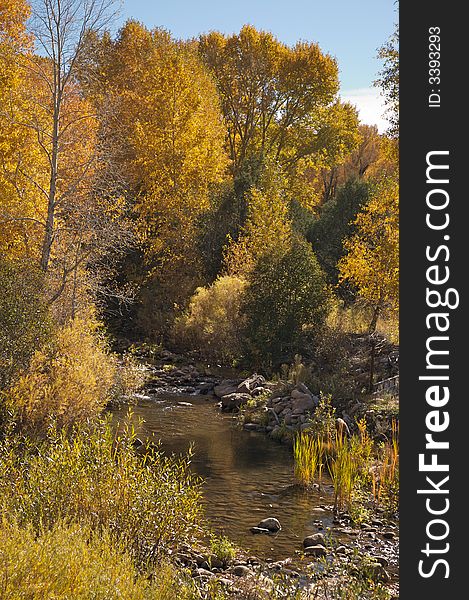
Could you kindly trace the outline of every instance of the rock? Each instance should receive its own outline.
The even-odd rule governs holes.
[[[189,402],[182,401],[178,401],[177,404],[179,406],[185,407],[189,407],[193,406],[193,404]]]
[[[256,527],[251,527],[250,529],[251,533],[256,534],[269,534],[270,532],[270,530],[266,528]]]
[[[385,539],[389,539],[390,540],[395,538],[395,534],[393,531],[387,530],[382,533],[382,535]]]
[[[210,578],[214,577],[214,574],[210,571],[206,569],[202,568],[198,568],[195,572],[195,577],[200,578]]]
[[[305,548],[310,546],[319,545],[317,544],[325,545],[325,538],[323,534],[321,533],[317,533],[306,537],[303,541],[303,545]]]
[[[298,399],[311,398],[312,400],[312,394],[303,392],[298,389],[294,388],[296,389],[293,389],[290,395],[292,399]]]
[[[214,386],[214,392],[217,397],[221,398],[226,395],[232,394],[237,392],[238,384],[235,380],[224,380],[218,385]]]
[[[260,431],[264,429],[260,424],[254,423],[245,423],[242,428],[248,431]]]
[[[259,528],[267,529],[271,532],[276,532],[280,530],[281,530],[281,525],[278,519],[270,517],[263,520],[256,526]]]
[[[243,565],[236,565],[230,569],[230,572],[239,577],[244,577],[252,574],[252,572],[247,566]]]
[[[341,545],[336,548],[336,553],[339,554],[346,554],[347,552],[347,547],[343,545]]]
[[[374,559],[377,563],[381,564],[383,567],[387,567],[389,564],[388,560],[385,557],[381,556],[375,556]]]
[[[305,394],[307,394],[313,397],[313,395],[311,391],[309,389],[304,383],[301,382],[296,385],[296,389],[301,392]]]
[[[262,387],[256,387],[251,393],[252,396],[255,397],[262,395],[260,394],[265,394],[269,393],[269,392],[268,388]]]
[[[223,569],[224,565],[223,561],[216,556],[212,554],[209,558],[208,563],[213,571],[213,569]]]
[[[255,373],[250,377],[246,379],[239,384],[237,388],[237,393],[244,393],[251,394],[257,388],[262,386],[266,381],[264,377]]]
[[[301,398],[297,398],[293,399],[291,406],[292,411],[294,414],[298,414],[307,412],[312,412],[316,408],[317,404],[313,398],[305,394],[303,394]]]
[[[323,544],[319,544],[315,545],[309,546],[304,549],[305,554],[312,555],[312,556],[321,557],[326,555],[327,553],[326,549]]]
[[[222,410],[227,411],[232,411],[238,409],[243,404],[247,403],[251,398],[250,394],[234,393],[233,393],[222,396],[221,400]]]

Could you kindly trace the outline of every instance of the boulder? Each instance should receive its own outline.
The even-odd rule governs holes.
[[[303,544],[304,548],[317,545],[319,544],[321,545],[325,545],[325,539],[324,534],[320,533],[316,533],[307,537],[303,540]]]
[[[317,403],[312,397],[305,394],[301,394],[303,395],[292,400],[291,408],[293,413],[298,414],[308,412],[313,412],[317,406]]]
[[[255,373],[250,377],[246,379],[239,384],[237,388],[238,393],[244,393],[251,394],[257,388],[262,386],[266,381],[264,377]]]
[[[291,394],[291,398],[294,399],[302,399],[306,397],[311,398],[312,398],[312,394],[311,393],[302,391],[296,388],[292,390]]]
[[[238,577],[244,577],[252,574],[252,571],[247,566],[243,565],[234,565],[230,570],[231,573]]]
[[[267,529],[271,532],[276,532],[280,530],[281,530],[281,525],[278,519],[270,517],[270,518],[263,519],[257,526],[259,528]]]
[[[238,384],[235,380],[223,380],[222,382],[214,387],[214,393],[217,397],[221,398],[226,395],[232,394],[237,392]]]
[[[221,402],[222,410],[225,411],[229,411],[238,410],[240,406],[248,402],[252,397],[248,394],[236,393],[233,393],[222,396]]]

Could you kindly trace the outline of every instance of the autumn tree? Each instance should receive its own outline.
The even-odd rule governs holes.
[[[143,285],[140,295],[145,332],[165,330],[175,306],[183,304],[202,281],[198,239],[201,219],[209,208],[211,195],[225,176],[227,161],[224,145],[224,129],[217,91],[213,81],[191,44],[175,41],[168,32],[161,29],[150,31],[136,21],[128,21],[118,33],[115,41],[106,36],[93,36],[88,39],[89,51],[80,64],[80,78],[100,113],[105,112],[102,122],[119,143],[115,145],[115,161],[125,181],[125,193],[132,205],[134,221],[143,260],[140,281]],[[93,80],[93,71],[101,72],[101,79]]]
[[[290,168],[302,161],[319,161],[327,153],[340,152],[355,144],[356,116],[350,106],[340,104],[336,98],[339,87],[337,64],[334,59],[322,53],[318,45],[313,43],[299,42],[292,48],[278,41],[271,33],[260,31],[247,25],[237,34],[227,37],[215,31],[200,37],[199,51],[216,78],[227,128],[228,146],[235,176],[240,176],[247,160],[262,160],[268,156]]]
[[[373,316],[369,327],[370,332],[374,332],[379,317],[384,311],[397,312],[399,305],[399,251],[398,184],[396,180],[391,178],[386,178],[378,184],[369,202],[356,218],[354,225],[356,229],[356,233],[345,241],[344,246],[347,254],[339,261],[340,281],[348,281],[357,287],[359,296],[363,298],[373,309]]]
[[[328,201],[322,208],[319,218],[313,223],[308,232],[308,239],[311,243],[318,259],[330,282],[334,284],[338,283],[338,262],[344,256],[345,250],[343,246],[345,239],[351,237],[356,230],[355,220],[362,207],[366,205],[369,198],[370,183],[357,179],[351,179],[341,186],[333,199]],[[350,299],[350,290],[341,289],[342,293],[349,292],[345,295]]]

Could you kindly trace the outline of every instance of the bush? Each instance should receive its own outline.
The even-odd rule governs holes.
[[[204,355],[209,358],[226,362],[230,362],[239,357],[241,353],[241,334],[244,324],[244,318],[240,310],[246,285],[245,280],[232,276],[224,276],[218,278],[211,286],[198,288],[192,297],[187,312],[177,320],[174,330],[174,337],[184,345],[201,350]]]
[[[116,358],[109,354],[103,335],[99,333],[97,323],[88,315],[74,319],[58,330],[53,341],[39,351],[35,352],[29,368],[7,391],[7,404],[13,411],[22,425],[32,430],[41,430],[46,426],[50,418],[54,418],[60,426],[68,426],[75,422],[94,417],[102,411],[109,399],[112,386],[116,379],[117,371]]]
[[[258,262],[252,273],[250,284],[246,292],[246,300],[242,308],[247,316],[246,337],[248,341],[252,359],[263,366],[270,366],[299,352],[307,339],[321,328],[327,315],[330,293],[323,275],[310,244],[298,238],[292,241],[291,248],[286,251],[263,256]]]
[[[109,417],[98,421],[95,426],[75,426],[69,434],[52,426],[48,431],[46,438],[35,446],[31,446],[27,439],[17,435],[11,435],[0,443],[0,515],[25,528],[31,526],[36,533],[53,528],[58,522],[77,522],[99,533],[107,531],[116,539],[123,543],[139,565],[159,560],[167,549],[188,541],[197,533],[201,516],[201,501],[198,481],[190,472],[188,458],[165,458],[157,448],[147,448],[143,458],[133,448],[134,435],[126,428],[119,437],[114,433]]]
[[[22,527],[5,521],[0,528],[0,575],[1,597],[7,599],[26,598],[40,600],[51,598],[58,600],[129,600],[170,600],[176,597],[183,599],[184,595],[177,595],[180,589],[175,570],[168,565],[159,568],[156,576],[150,581],[146,575],[138,573],[130,555],[122,544],[113,544],[111,537],[106,531],[100,535],[76,524],[67,525],[60,522],[38,536],[31,526]]]
[[[0,257],[0,280],[1,284],[0,305],[0,389],[7,387],[18,372],[28,367],[30,359],[34,353],[48,337],[50,332],[47,309],[42,298],[43,277],[41,273],[24,263],[9,261]]]

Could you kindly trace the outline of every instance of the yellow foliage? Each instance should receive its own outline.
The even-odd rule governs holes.
[[[215,85],[191,46],[174,41],[168,33],[162,30],[149,31],[139,23],[130,21],[123,28],[109,55],[108,78],[117,112],[116,126],[127,143],[126,169],[131,176],[133,185],[140,193],[136,207],[138,216],[137,228],[149,255],[159,254],[159,260],[187,258],[187,252],[193,252],[193,243],[198,217],[209,208],[209,194],[212,186],[223,178],[227,163],[224,147],[224,128]]]
[[[241,331],[244,324],[244,319],[240,311],[244,293],[247,283],[244,279],[232,276],[221,276],[211,286],[198,288],[192,297],[187,312],[176,320],[174,331],[174,336],[176,340],[203,350],[209,356],[222,360],[231,360],[238,357],[240,353]]]
[[[38,537],[32,527],[21,527],[5,521],[0,525],[0,569],[1,597],[5,599],[28,598],[32,600],[52,599],[57,600],[125,600],[169,600],[169,593],[176,591],[177,582],[174,569],[163,565],[154,581],[150,581],[146,575],[138,573],[130,555],[122,544],[115,543],[107,532],[99,534],[81,525],[56,524],[51,530],[42,532]]]
[[[398,207],[399,197],[397,181],[391,178],[387,178],[381,181],[370,201],[363,211],[359,213],[355,222],[357,233],[345,241],[344,246],[348,253],[339,263],[340,281],[348,280],[357,287],[359,295],[363,298],[375,309],[374,320],[374,326],[380,312],[385,309],[397,312],[399,307],[399,214]]]
[[[34,353],[29,370],[20,377],[7,392],[7,400],[18,415],[22,423],[28,427],[40,429],[46,425],[50,417],[55,418],[59,424],[67,426],[75,422],[96,416],[102,411],[109,399],[112,386],[116,378],[117,370],[116,359],[108,353],[104,340],[96,330],[97,324],[84,317],[80,317],[71,321],[59,330],[52,345]]]
[[[229,274],[247,278],[261,256],[270,254],[280,248],[286,252],[290,246],[292,232],[288,206],[280,191],[271,188],[265,191],[252,187],[247,197],[248,207],[248,219],[239,239],[227,247],[225,255],[225,268]]]

